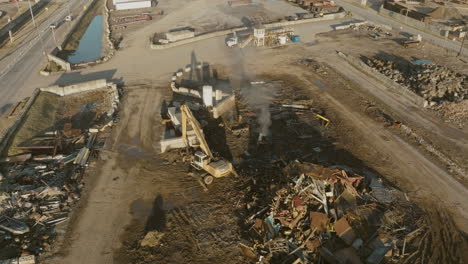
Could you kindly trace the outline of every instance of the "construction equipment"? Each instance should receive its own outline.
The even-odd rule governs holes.
[[[236,175],[234,168],[230,162],[221,158],[217,159],[214,156],[206,141],[199,123],[187,105],[181,105],[182,123],[182,137],[187,147],[191,146],[197,149],[191,158],[190,165],[198,171],[203,171],[207,173],[203,177],[203,182],[208,185],[212,183],[213,179],[223,177],[232,174]],[[191,126],[196,137],[199,145],[190,145],[188,138],[188,125]]]
[[[233,47],[237,45],[238,43],[238,38],[235,32],[234,32],[232,37],[228,38],[226,41],[226,45],[229,47]]]

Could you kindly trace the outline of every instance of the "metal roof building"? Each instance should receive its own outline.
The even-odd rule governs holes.
[[[116,10],[122,10],[133,9],[146,8],[151,7],[152,0],[113,0],[114,5]]]

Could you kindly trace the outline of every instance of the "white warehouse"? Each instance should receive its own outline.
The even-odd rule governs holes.
[[[122,10],[133,9],[146,8],[151,7],[152,0],[113,0],[114,5],[116,10]]]

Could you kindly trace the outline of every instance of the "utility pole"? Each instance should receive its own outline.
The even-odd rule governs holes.
[[[405,24],[408,24],[407,19],[408,21],[408,17],[409,9],[406,9],[405,20]]]
[[[462,55],[463,47],[466,36],[467,33],[464,34],[466,35],[464,35],[461,43],[459,53],[458,51],[457,57],[461,56]]]
[[[40,40],[43,52],[43,55],[46,55],[46,53],[42,37],[40,34],[39,30],[35,21],[34,16],[32,9],[31,2],[28,0],[29,8],[31,15],[34,27],[35,27],[37,34],[37,35]]]
[[[9,30],[8,34],[9,32],[10,43],[13,43],[14,41],[13,35],[11,30]]]
[[[50,25],[50,26],[52,33],[53,38],[55,46],[57,47],[57,42],[55,34],[55,30],[56,26],[54,25]]]
[[[11,30],[11,29],[7,32],[9,33],[10,43],[13,43],[14,41],[13,34]],[[12,20],[10,16],[8,16],[8,23],[11,23]]]
[[[34,15],[32,9],[31,2],[28,0],[29,8],[33,23],[33,24],[36,28],[37,30],[37,24],[36,26]]]
[[[70,7],[71,0],[68,0],[67,3],[68,16],[72,17],[71,16]]]

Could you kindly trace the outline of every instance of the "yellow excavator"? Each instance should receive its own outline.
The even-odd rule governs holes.
[[[189,107],[185,105],[181,105],[182,127],[182,136],[186,146],[191,146],[195,148],[195,152],[191,158],[190,165],[198,171],[204,171],[203,182],[208,185],[212,183],[214,178],[218,178],[226,176],[230,174],[237,175],[231,163],[226,160],[221,158],[217,159],[215,158],[206,141],[200,125],[197,119],[193,115]],[[188,126],[191,126],[198,142],[197,145],[190,144],[188,137]]]

